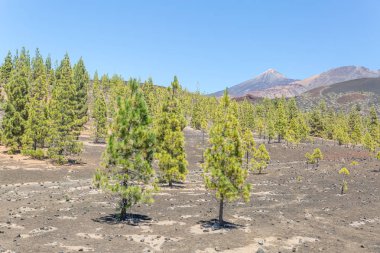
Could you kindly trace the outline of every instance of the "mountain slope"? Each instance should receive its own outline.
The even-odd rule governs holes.
[[[295,81],[295,79],[291,79],[286,77],[280,73],[273,69],[270,69],[253,78],[228,88],[229,95],[235,97],[239,97],[255,91],[265,90],[265,89],[273,87],[286,85]],[[224,91],[219,91],[209,95],[216,96],[222,96]]]
[[[367,110],[372,104],[379,105],[380,97],[380,78],[360,78],[362,79],[357,79],[338,83],[326,86],[317,87],[306,92],[296,98],[300,106],[306,109],[312,108],[314,106],[318,104],[321,99],[325,100],[328,106],[335,108],[349,108],[355,104],[359,104],[363,110]]]

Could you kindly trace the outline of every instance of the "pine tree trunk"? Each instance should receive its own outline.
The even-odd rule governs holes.
[[[247,150],[246,155],[246,160],[247,170],[249,167],[249,153]]]
[[[171,187],[173,187],[173,184],[172,180],[169,180],[169,187],[173,188]]]
[[[224,199],[223,195],[222,195],[220,200],[219,213],[219,225],[222,226],[224,225],[223,215]]]
[[[204,151],[205,147],[204,142],[204,132],[202,129],[202,144],[203,150],[201,150]],[[204,152],[203,152],[202,153],[202,163],[204,163]]]
[[[121,220],[125,220],[127,215],[126,213],[127,199],[123,198],[121,201],[121,205],[122,205],[121,209],[120,218]]]

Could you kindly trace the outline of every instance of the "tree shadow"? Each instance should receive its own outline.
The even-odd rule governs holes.
[[[229,230],[242,228],[245,227],[239,224],[231,223],[226,221],[222,224],[221,225],[217,219],[212,219],[210,220],[205,220],[207,221],[202,220],[196,223],[199,224],[200,224],[202,228],[207,229],[215,230],[224,229],[229,229]]]
[[[153,219],[146,215],[137,214],[133,213],[127,213],[127,215],[126,219],[122,220],[120,218],[120,214],[111,214],[101,217],[92,219],[94,222],[110,224],[111,225],[121,224],[125,224],[133,226],[139,226],[137,225],[147,222],[149,222]]]
[[[159,186],[162,188],[169,188],[180,189],[185,188],[185,186],[183,182],[178,181],[174,181],[172,182],[172,186],[169,186],[168,182],[162,181],[158,182],[162,185]]]
[[[252,175],[261,176],[266,175],[269,173],[267,172],[262,172],[260,173],[252,173]]]

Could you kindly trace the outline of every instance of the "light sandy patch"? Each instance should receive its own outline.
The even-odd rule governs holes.
[[[24,229],[24,227],[13,223],[0,223],[0,228],[16,229]]]
[[[140,225],[139,227],[142,231],[142,233],[152,233],[153,231],[151,227],[152,226],[144,225]]]
[[[70,192],[72,192],[82,190],[88,190],[92,187],[90,186],[79,186],[77,187],[71,187],[67,190]]]
[[[82,238],[87,239],[95,239],[99,240],[104,239],[105,236],[103,234],[93,233],[77,233],[76,235]]]
[[[199,215],[183,215],[179,217],[182,217],[180,218],[187,219],[193,217],[199,217]]]
[[[55,242],[50,243],[44,244],[44,246],[58,246],[62,248],[64,248],[70,252],[76,252],[80,251],[83,252],[87,252],[94,251],[94,249],[89,247],[83,246],[71,246],[65,245],[61,243]]]
[[[84,142],[83,141],[84,145],[89,146],[100,147],[104,147],[107,145],[104,143],[100,143],[88,142]]]
[[[58,219],[65,220],[75,220],[78,218],[75,216],[59,216]]]
[[[255,192],[251,194],[256,195],[265,196],[270,195],[276,195],[274,192],[270,191],[264,191],[262,192]]]
[[[30,235],[33,236],[43,234],[50,232],[56,231],[57,229],[56,227],[46,226],[48,227],[43,227],[34,229],[29,232]]]
[[[233,217],[239,220],[252,221],[252,218],[245,216],[233,215]]]
[[[94,204],[98,206],[111,206],[111,203],[107,202],[92,202],[92,204]]]
[[[197,196],[204,195],[204,193],[190,193],[187,195],[192,196]]]
[[[275,237],[268,237],[264,239],[260,238],[254,238],[255,243],[242,247],[226,250],[222,251],[218,250],[218,251],[213,248],[207,248],[203,250],[198,250],[194,252],[199,253],[213,253],[217,252],[228,253],[250,253],[255,252],[260,248],[265,248],[263,249],[275,247],[277,248],[279,247],[285,249],[292,249],[296,246],[303,243],[308,242],[314,242],[318,241],[317,239],[308,237],[295,236],[284,241],[280,240],[280,241]],[[264,252],[274,252],[272,251],[264,250]],[[262,246],[258,243],[261,242]],[[277,249],[276,252],[278,251]]]
[[[28,212],[36,211],[38,209],[34,208],[25,206],[20,206],[22,207],[18,208],[19,212],[23,213]]]
[[[355,227],[359,227],[366,224],[367,223],[371,223],[380,222],[380,218],[377,218],[377,217],[373,219],[362,219],[359,221],[355,221],[349,224],[350,226]]]
[[[169,209],[173,210],[177,208],[189,208],[197,206],[195,205],[191,205],[187,204],[189,205],[182,205],[169,207]]]
[[[216,234],[223,234],[229,231],[227,230],[229,229],[217,229],[213,230],[210,228],[205,228],[198,224],[191,227],[190,228],[190,233],[198,235]]]
[[[159,193],[154,193],[154,195],[159,196],[171,196],[172,194],[164,192],[157,192]]]
[[[156,223],[153,224],[167,226],[178,224],[179,225],[186,225],[186,223],[182,222],[175,221],[171,220],[162,220],[164,221],[159,221]]]
[[[183,238],[170,238],[158,235],[140,235],[134,234],[132,235],[124,235],[124,237],[125,237],[131,241],[142,243],[148,246],[154,250],[157,251],[161,251],[161,249],[164,243],[167,242],[176,242],[182,239]]]

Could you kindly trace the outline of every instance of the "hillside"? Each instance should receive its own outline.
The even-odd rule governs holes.
[[[359,104],[363,109],[367,109],[370,105],[374,104],[377,105],[379,101],[380,95],[380,78],[362,78],[360,79],[352,80],[338,83],[330,85],[318,87],[310,90],[297,97],[297,100],[301,107],[308,109],[317,104],[318,104],[321,99],[324,99],[329,106],[333,106],[335,108],[348,108],[355,104]]]

